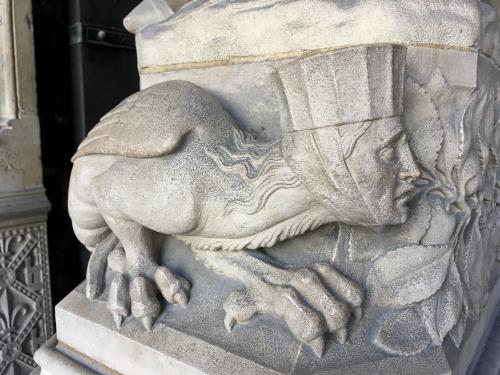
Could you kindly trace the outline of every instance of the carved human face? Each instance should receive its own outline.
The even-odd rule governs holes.
[[[399,117],[393,117],[373,121],[364,133],[357,141],[352,153],[346,159],[346,164],[369,211],[367,214],[374,220],[373,225],[391,225],[406,222],[408,215],[408,209],[406,205],[414,190],[414,182],[421,174],[411,152]]]

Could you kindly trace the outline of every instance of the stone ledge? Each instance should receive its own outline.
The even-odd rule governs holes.
[[[42,375],[54,375],[58,374],[77,375],[94,375],[98,373],[85,366],[81,363],[68,356],[58,349],[56,336],[55,335],[45,343],[36,353],[34,357],[35,360],[40,367],[34,370],[31,375],[39,374]]]
[[[278,372],[237,356],[217,346],[184,333],[162,324],[156,326],[152,334],[131,325],[119,331],[115,327],[111,316],[107,310],[104,302],[98,300],[91,304],[82,293],[76,290],[66,297],[56,308],[56,316],[58,328],[58,340],[66,346],[115,371],[125,374],[157,374],[161,373],[196,374],[214,373],[227,374],[233,373],[236,367],[241,374],[280,374]],[[120,360],[116,361],[119,356]]]
[[[461,0],[453,2],[430,1],[414,6],[411,2],[371,0],[352,4],[341,4],[331,1],[259,1],[249,2],[241,1],[227,2],[213,0],[192,2],[165,21],[148,26],[137,34],[138,58],[140,68],[218,61],[222,62],[233,59],[252,59],[289,53],[293,51],[306,51],[382,43],[402,44],[408,46],[423,46],[458,49],[476,49],[481,31],[481,12],[476,0]]]
[[[46,215],[50,209],[50,203],[46,197],[44,188],[40,187],[41,188],[35,188],[12,192],[0,193],[0,221],[5,220],[22,218],[42,215]]]
[[[52,349],[52,354],[47,352],[47,347],[36,355],[36,360],[43,368],[47,362],[44,358],[48,355],[52,357],[50,366],[55,366],[54,361],[58,361],[63,364],[69,361],[67,353],[72,352],[71,358],[88,365],[89,361],[122,374],[155,374],[169,372],[184,374],[234,374],[236,369],[239,374],[283,374],[287,372],[277,371],[232,353],[218,345],[173,328],[164,323],[157,324],[152,334],[143,331],[131,321],[119,332],[115,327],[111,316],[107,311],[105,302],[89,303],[79,287],[67,296],[56,308],[59,344],[57,349]],[[480,320],[475,323],[473,329],[468,332],[459,352],[453,353],[445,344],[421,355],[412,357],[402,357],[388,356],[384,359],[357,364],[346,368],[332,369],[326,373],[334,375],[376,373],[393,374],[466,374],[490,328],[490,323],[495,313],[500,294],[500,282],[497,282],[488,304],[485,308]],[[52,372],[57,375],[62,372]]]

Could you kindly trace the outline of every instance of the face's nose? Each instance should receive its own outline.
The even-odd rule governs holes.
[[[410,149],[406,139],[401,148],[400,153],[400,165],[399,178],[408,182],[412,183],[416,180],[421,176],[421,172],[418,166]]]

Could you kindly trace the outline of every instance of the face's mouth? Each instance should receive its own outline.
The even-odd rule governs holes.
[[[395,202],[401,204],[403,204],[407,202],[416,194],[416,190],[414,185],[411,185],[406,183],[404,184],[400,184],[396,190],[395,197]]]

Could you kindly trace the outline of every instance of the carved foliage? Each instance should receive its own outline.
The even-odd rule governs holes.
[[[417,354],[426,348],[430,344],[430,340],[425,329],[422,325],[415,325],[415,322],[420,322],[421,318],[416,308],[410,308],[399,310],[389,313],[385,320],[379,325],[374,342],[378,347],[391,354],[400,355],[412,355]],[[411,340],[407,339],[411,336]]]
[[[429,344],[439,345],[451,331],[453,342],[459,347],[467,318],[477,318],[485,301],[488,283],[498,246],[493,240],[496,230],[498,190],[496,183],[498,154],[497,129],[494,119],[493,107],[495,96],[492,91],[477,89],[468,94],[464,105],[460,107],[459,93],[449,86],[440,71],[436,71],[427,84],[421,86],[408,77],[405,92],[405,123],[410,145],[422,171],[421,194],[413,204],[409,221],[398,229],[390,228],[378,233],[368,233],[376,239],[369,244],[361,239],[369,235],[356,228],[351,232],[349,253],[351,260],[372,261],[367,279],[367,287],[371,302],[376,305],[391,306],[392,312],[387,313],[377,328],[374,344],[385,351],[393,354],[412,355],[424,350]],[[408,327],[412,327],[407,335],[401,335]],[[411,236],[403,236],[399,233],[411,233]],[[425,234],[420,230],[424,222]],[[408,237],[414,242],[408,245]]]
[[[463,299],[463,292],[459,273],[454,260],[451,260],[446,279],[439,291],[426,300],[421,305],[422,317],[432,341],[435,345],[439,345],[447,334],[454,326],[458,320],[462,309]]]
[[[414,245],[400,248],[389,252],[375,261],[367,278],[367,286],[370,291],[371,301],[377,305],[406,305],[421,301],[433,295],[443,285],[450,262],[451,250],[445,246],[422,246]]]

